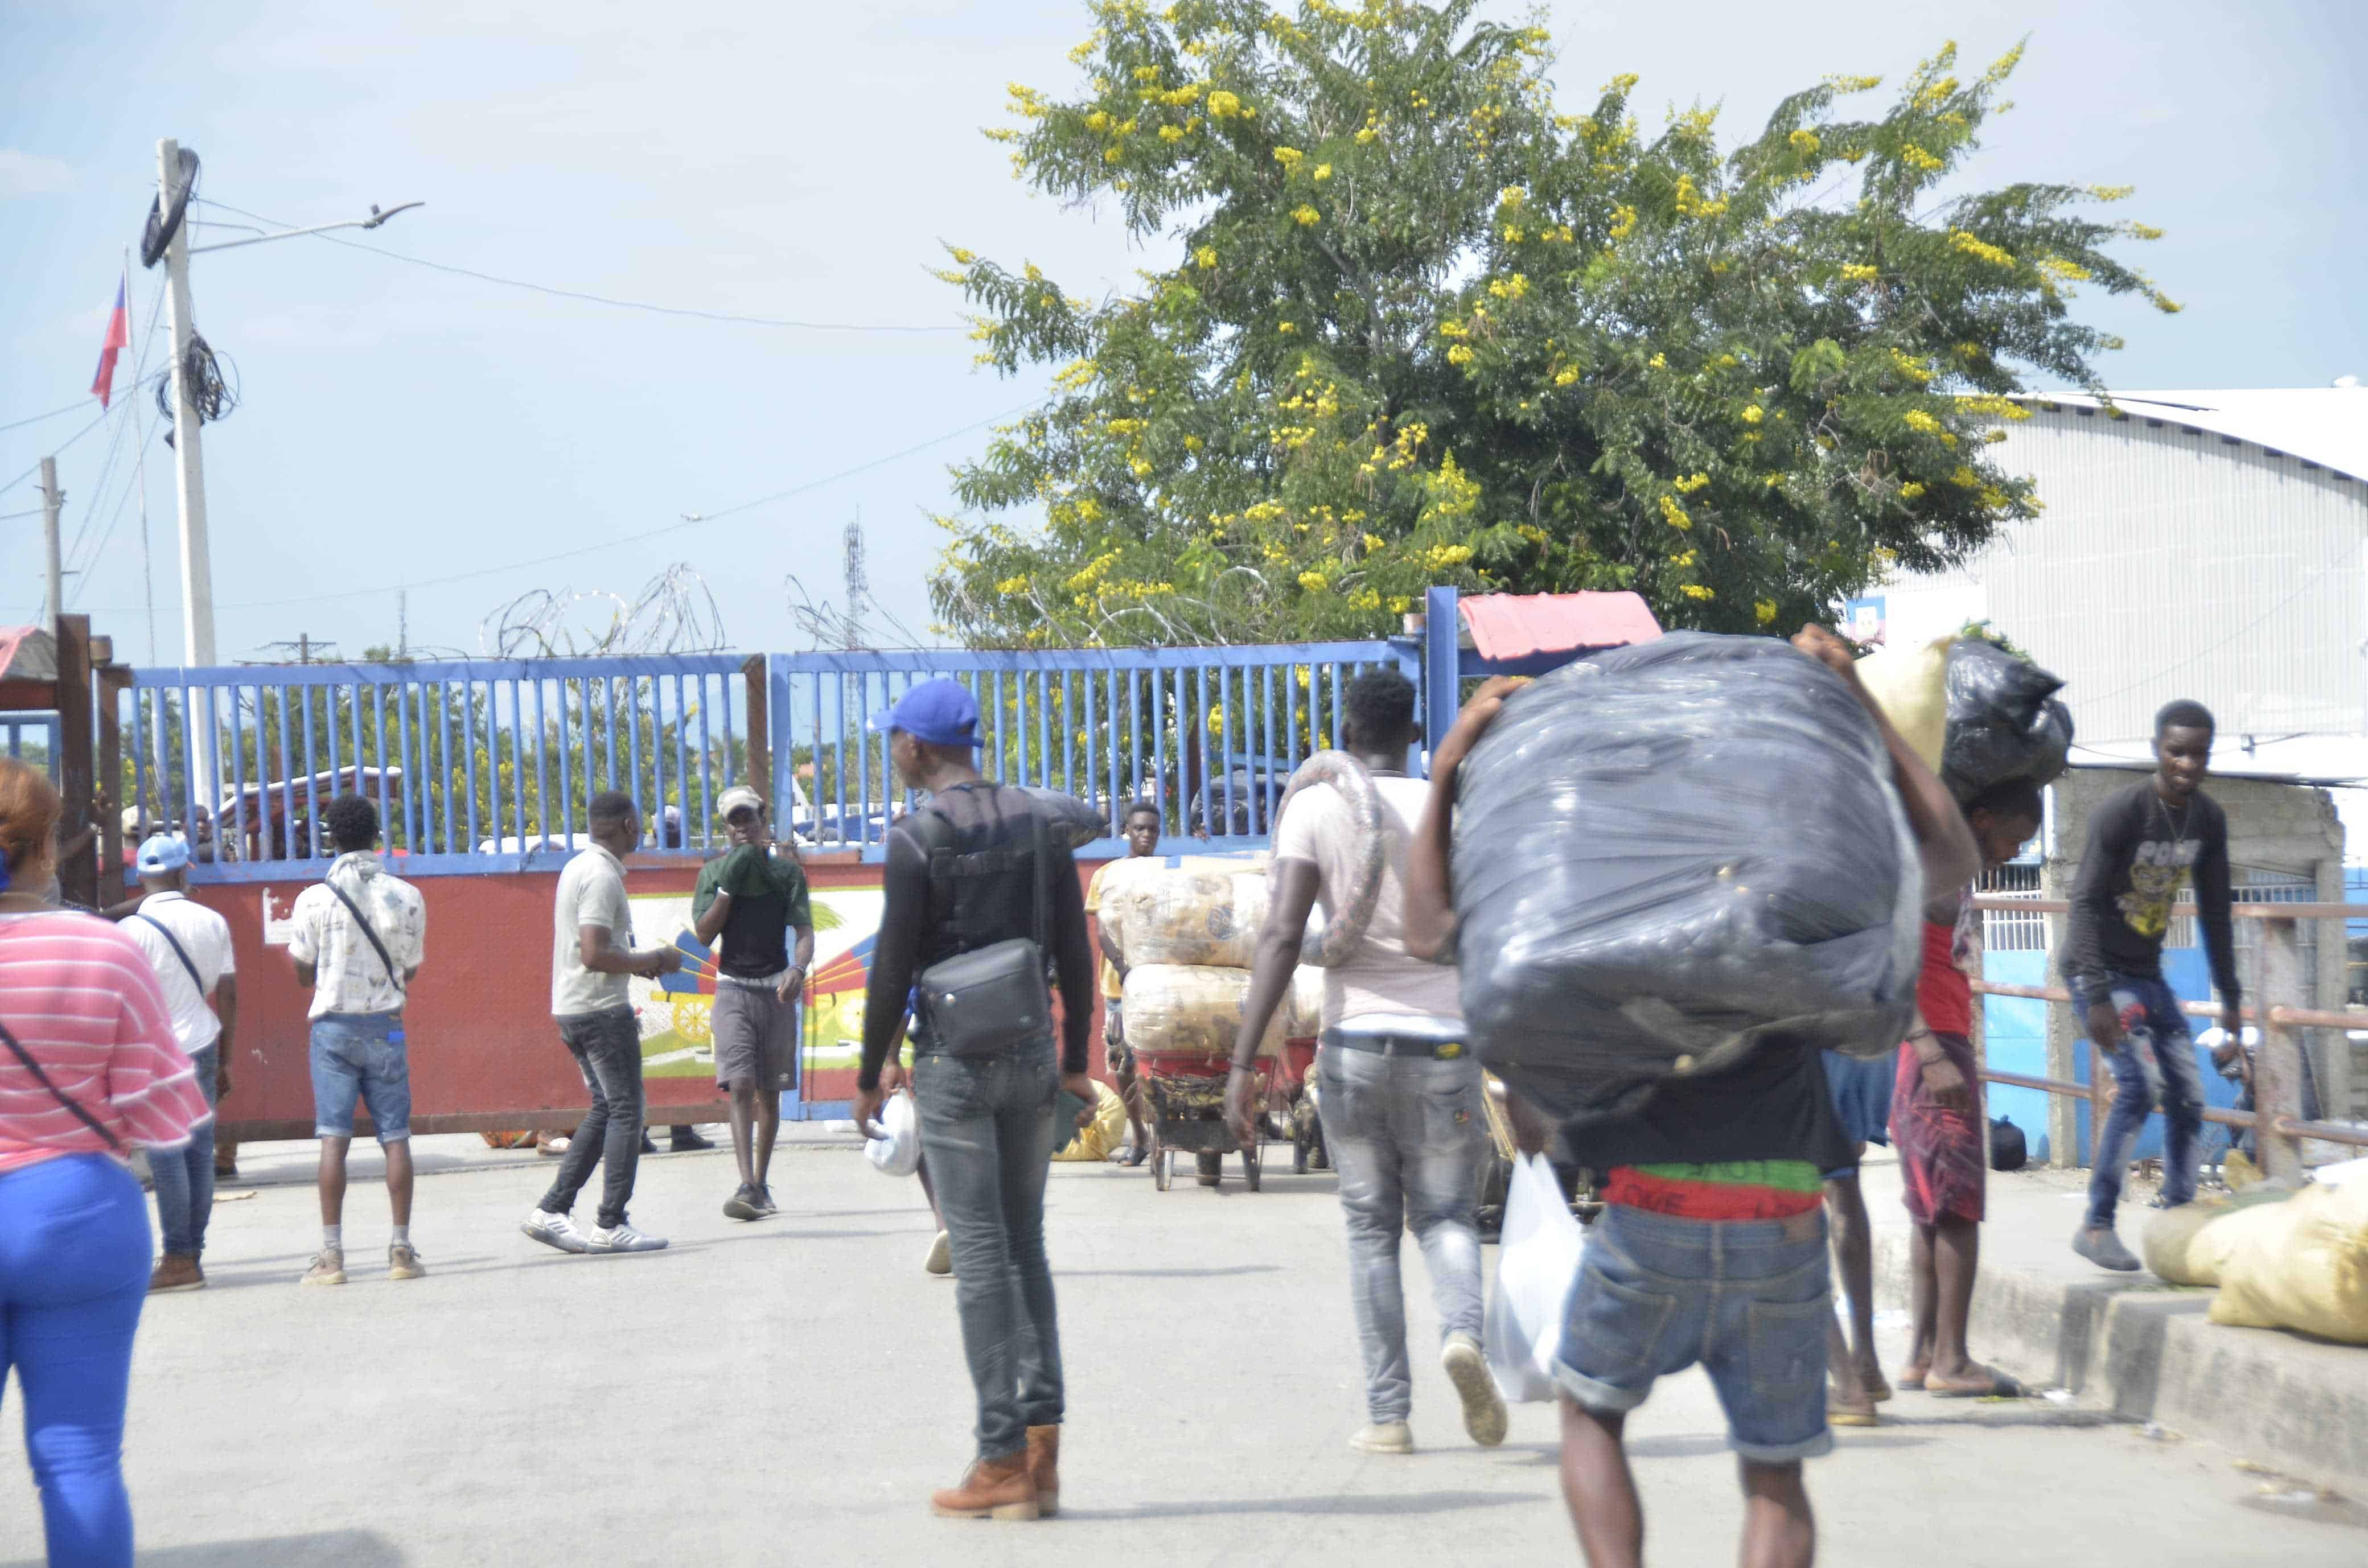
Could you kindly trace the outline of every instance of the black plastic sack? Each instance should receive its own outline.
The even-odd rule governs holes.
[[[2052,695],[2065,685],[2059,677],[1987,642],[1966,637],[1950,647],[1947,672],[1947,731],[1941,776],[1961,804],[2000,783],[2021,778],[2044,786],[2064,772],[2073,735],[2073,722],[2067,708]]]
[[[2023,1169],[2028,1159],[2027,1141],[2024,1132],[2009,1119],[2002,1117],[1992,1119],[1989,1131],[1990,1168],[2002,1173]]]
[[[1631,1108],[1665,1078],[1719,1070],[1760,1046],[1827,1047],[1871,1056],[1893,1051],[1907,1031],[1920,953],[1921,868],[1891,779],[1891,765],[1870,717],[1834,674],[1777,640],[1679,632],[1571,665],[1515,693],[1460,774],[1453,875],[1464,1020],[1482,1062],[1549,1114],[1564,1119]]]

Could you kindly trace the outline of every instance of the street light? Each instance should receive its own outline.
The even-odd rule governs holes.
[[[174,218],[189,199],[183,187],[182,153],[176,140],[168,138],[158,141],[159,214],[173,228],[163,256],[167,274],[167,305],[172,350],[170,364],[181,554],[185,665],[211,667],[217,660],[199,415],[186,364],[193,328],[188,274],[189,256],[346,228],[374,229],[399,213],[425,204],[413,200],[383,211],[373,203],[369,218],[295,229],[197,247],[188,245],[188,224]]]
[[[193,326],[188,275],[190,255],[349,227],[373,230],[396,214],[424,204],[414,200],[382,212],[374,203],[368,219],[296,229],[191,249],[185,210],[194,195],[195,157],[185,173],[182,151],[175,139],[165,137],[157,143],[159,190],[154,222],[170,228],[162,256],[167,273],[167,304],[172,349],[170,365],[181,555],[185,665],[211,667],[217,660],[199,432],[201,423],[188,362]],[[206,722],[188,724],[195,770],[211,805],[220,787],[211,713]],[[153,243],[142,249],[149,265],[155,260]]]

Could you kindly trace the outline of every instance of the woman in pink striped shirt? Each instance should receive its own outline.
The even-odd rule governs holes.
[[[55,907],[59,796],[40,772],[0,758],[0,1392],[13,1366],[26,1407],[27,1446],[44,1512],[49,1562],[55,1568],[131,1568],[133,1526],[120,1462],[131,1358],[152,1257],[145,1200],[125,1160],[129,1148],[177,1149],[212,1114],[174,1036],[153,973],[136,945],[103,920]]]

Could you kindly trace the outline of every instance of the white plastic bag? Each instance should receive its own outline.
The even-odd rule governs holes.
[[[901,1091],[888,1097],[880,1114],[876,1135],[868,1137],[864,1153],[875,1169],[893,1176],[910,1176],[916,1171],[922,1152],[916,1105],[910,1093]]]
[[[1492,1375],[1506,1400],[1517,1403],[1552,1402],[1558,1393],[1553,1374],[1569,1297],[1582,1261],[1585,1235],[1564,1197],[1553,1167],[1542,1153],[1517,1160],[1510,1180],[1501,1234],[1499,1267],[1485,1323],[1486,1351]]]

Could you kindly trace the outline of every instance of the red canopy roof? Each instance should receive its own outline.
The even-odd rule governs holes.
[[[1459,605],[1471,646],[1483,659],[1501,663],[1550,654],[1595,650],[1653,640],[1662,631],[1645,600],[1633,591],[1523,596],[1492,595],[1462,597]]]

